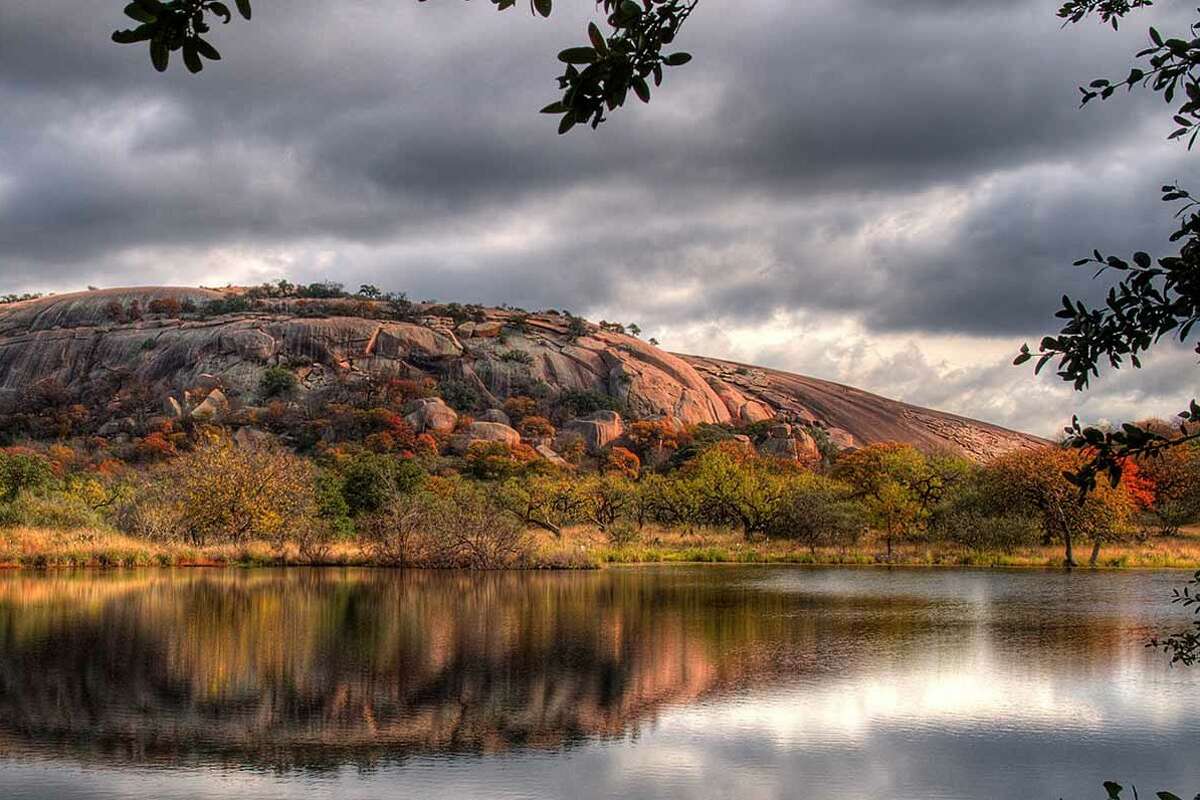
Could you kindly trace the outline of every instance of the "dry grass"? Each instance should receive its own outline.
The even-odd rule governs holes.
[[[531,552],[524,566],[535,569],[589,569],[608,564],[666,563],[788,563],[818,565],[869,565],[1009,567],[1057,567],[1063,562],[1060,546],[1027,548],[1008,553],[974,551],[949,543],[906,544],[895,547],[891,562],[886,559],[882,542],[869,537],[851,548],[818,548],[815,552],[787,541],[747,542],[736,531],[704,529],[692,532],[647,526],[635,544],[615,548],[594,527],[569,528],[559,539],[544,531],[530,531]],[[371,566],[370,554],[353,541],[336,542],[319,561],[304,557],[293,543],[278,552],[265,542],[197,548],[178,544],[161,544],[102,530],[63,531],[33,528],[0,529],[0,568],[43,567],[232,566],[320,565]],[[1163,568],[1200,569],[1200,527],[1193,526],[1174,537],[1105,545],[1098,566],[1105,568]],[[1076,559],[1087,560],[1091,548],[1085,543],[1077,549]]]
[[[1023,548],[1011,552],[975,551],[950,543],[917,543],[894,546],[892,559],[888,561],[883,540],[868,536],[857,545],[846,548],[818,548],[814,551],[787,541],[748,542],[736,531],[705,529],[689,532],[647,526],[637,544],[614,548],[596,529],[576,528],[566,531],[560,541],[546,534],[536,534],[539,540],[604,564],[669,563],[788,563],[818,565],[858,565],[887,564],[908,566],[1057,567],[1063,563],[1062,546]],[[1097,566],[1104,568],[1161,568],[1200,569],[1200,528],[1184,529],[1180,536],[1104,545]],[[1075,558],[1084,563],[1090,555],[1090,542],[1077,546]]]

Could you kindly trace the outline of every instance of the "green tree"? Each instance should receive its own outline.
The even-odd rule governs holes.
[[[623,106],[631,93],[647,104],[651,96],[651,83],[660,87],[667,67],[681,66],[692,59],[685,51],[662,52],[671,45],[699,2],[695,0],[598,0],[597,5],[604,11],[607,33],[594,23],[588,24],[585,43],[562,50],[557,56],[564,69],[558,80],[561,96],[541,111],[558,117],[560,135],[583,123],[597,129],[609,113]],[[134,0],[124,7],[124,14],[139,25],[115,31],[111,37],[117,44],[148,44],[151,63],[160,73],[168,68],[172,53],[180,52],[185,66],[192,73],[201,72],[206,61],[221,60],[220,51],[206,38],[215,20],[227,25],[234,17],[228,5],[220,0]],[[551,16],[554,0],[528,0],[532,12],[543,17]],[[246,21],[252,18],[251,0],[234,0],[235,9]],[[518,6],[518,0],[490,0],[501,12]]]

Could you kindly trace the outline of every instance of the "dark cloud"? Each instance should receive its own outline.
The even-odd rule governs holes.
[[[856,320],[866,336],[1030,338],[1044,331],[1061,292],[1094,292],[1086,274],[1065,265],[1094,246],[1124,252],[1161,243],[1170,223],[1154,192],[1159,184],[1186,175],[1186,153],[1163,142],[1167,115],[1146,92],[1078,110],[1076,84],[1125,69],[1151,21],[1177,28],[1187,8],[1154,9],[1116,33],[1096,24],[1062,28],[1044,3],[850,0],[796,4],[782,0],[702,5],[681,44],[698,56],[688,67],[673,71],[649,108],[635,102],[594,135],[555,136],[552,121],[534,112],[554,95],[555,51],[579,39],[593,4],[565,5],[549,22],[479,4],[380,1],[258,3],[254,22],[219,28],[213,38],[226,57],[199,76],[154,73],[142,48],[113,46],[107,36],[121,21],[120,6],[25,0],[5,7],[0,33],[0,271],[8,290],[65,289],[94,284],[335,277],[444,298],[603,313],[671,330],[715,319],[730,326],[767,325],[775,314],[815,314]],[[879,375],[853,376],[887,387]]]

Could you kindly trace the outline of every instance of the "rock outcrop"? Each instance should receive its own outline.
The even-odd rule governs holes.
[[[598,411],[584,418],[570,421],[564,426],[564,431],[577,434],[582,438],[589,452],[596,453],[602,450],[611,443],[619,439],[625,432],[623,420],[617,412],[611,411]]]
[[[406,416],[406,421],[418,433],[449,433],[456,428],[459,415],[440,398],[426,398],[417,401],[418,407]]]
[[[156,397],[156,411],[175,418],[185,413],[223,415],[230,408],[264,404],[258,388],[265,369],[282,366],[294,371],[300,396],[362,380],[433,378],[460,383],[479,396],[482,408],[499,408],[510,395],[543,393],[551,397],[585,394],[605,395],[623,408],[627,420],[669,416],[685,424],[778,421],[820,428],[831,441],[846,447],[886,440],[905,441],[929,450],[953,450],[981,459],[1042,440],[995,426],[901,403],[826,381],[712,359],[668,353],[637,338],[575,321],[554,312],[528,314],[507,309],[472,309],[468,320],[428,306],[413,306],[399,320],[386,303],[352,298],[325,300],[284,299],[246,300],[241,291],[159,287],[89,291],[0,306],[0,414],[19,410],[33,391],[48,390],[94,408],[135,387]],[[591,448],[602,448],[622,434],[622,420],[600,415],[573,422],[567,428],[583,436]],[[459,420],[451,408],[440,402],[428,402],[408,416],[417,430],[451,433]],[[803,434],[780,438],[767,448],[810,455],[812,443]],[[480,421],[505,426],[497,414]]]
[[[521,440],[520,434],[514,429],[501,423],[476,421],[467,426],[464,430],[452,437],[451,442],[451,449],[460,455],[466,453],[472,444],[476,442],[493,442],[513,446],[520,444]]]

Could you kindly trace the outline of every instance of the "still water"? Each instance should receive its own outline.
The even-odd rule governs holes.
[[[1200,669],[1173,668],[1141,643],[1151,634],[1185,626],[1190,615],[1167,601],[1183,573],[1083,573],[738,567],[617,568],[594,573],[446,573],[367,571],[166,571],[0,575],[0,799],[25,800],[224,798],[840,798],[1094,798],[1107,778],[1191,796],[1200,789]]]

